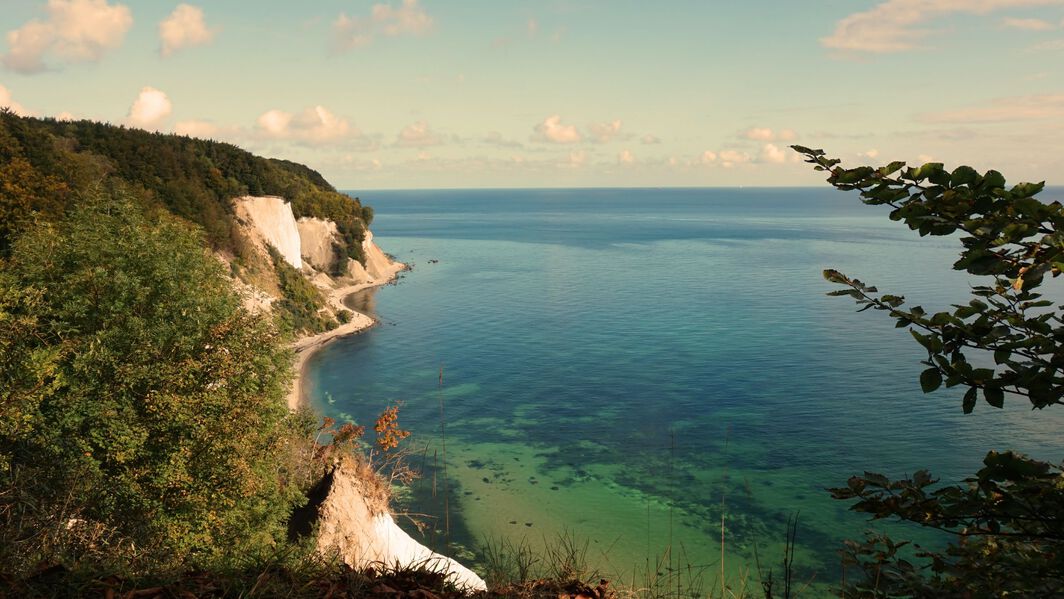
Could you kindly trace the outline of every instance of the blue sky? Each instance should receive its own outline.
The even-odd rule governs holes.
[[[814,185],[821,179],[786,148],[791,142],[823,148],[850,164],[932,160],[1002,170],[1009,179],[1064,181],[1064,0],[906,0],[699,2],[562,1],[318,0],[314,2],[210,0],[5,0],[0,20],[0,101],[23,113],[99,120],[227,140],[260,154],[297,160],[318,169],[339,187],[352,189],[474,187]]]

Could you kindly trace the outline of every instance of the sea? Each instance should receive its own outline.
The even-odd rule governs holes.
[[[1033,410],[1023,398],[1008,397],[1004,410],[980,403],[969,416],[961,413],[962,388],[920,392],[923,349],[882,311],[857,312],[852,299],[825,295],[836,288],[822,277],[823,269],[836,269],[933,312],[968,302],[975,278],[951,268],[960,250],[959,237],[924,237],[887,218],[888,208],[863,205],[856,195],[827,188],[654,189],[395,190],[351,193],[375,208],[374,238],[384,250],[412,267],[394,284],[348,297],[348,306],[372,314],[381,323],[363,334],[339,340],[310,358],[308,379],[312,403],[323,415],[370,425],[387,406],[399,404],[399,424],[409,431],[404,460],[421,476],[397,494],[403,526],[426,544],[486,569],[502,550],[533,549],[542,567],[563,557],[590,572],[640,588],[707,585],[755,588],[771,569],[778,581],[790,545],[795,584],[836,584],[845,574],[839,554],[844,539],[863,539],[866,531],[882,531],[935,548],[943,537],[911,526],[871,520],[829,494],[856,473],[875,472],[898,478],[926,468],[945,483],[973,475],[988,450],[1012,449],[1059,463],[1064,457],[1064,410]],[[1044,191],[1044,199],[1064,199],[1064,189]]]

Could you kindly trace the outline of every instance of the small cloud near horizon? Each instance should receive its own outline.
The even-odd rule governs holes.
[[[442,138],[430,128],[426,122],[422,121],[418,121],[403,128],[397,136],[396,145],[407,147],[423,147],[443,144]]]
[[[791,141],[796,139],[797,135],[792,129],[781,129],[777,131],[766,127],[753,127],[743,132],[740,136],[750,140],[767,142],[782,141]]]
[[[595,123],[588,125],[587,129],[590,139],[598,143],[606,143],[617,137],[620,133],[622,125],[622,120],[614,120],[609,122]]]
[[[131,106],[127,118],[127,122],[134,126],[146,129],[155,129],[171,114],[173,107],[171,101],[165,92],[150,86],[143,87]]]
[[[5,86],[0,85],[0,108],[7,108],[14,112],[16,115],[23,116],[33,116],[34,114],[19,103],[15,102],[11,93]]]
[[[534,133],[531,137],[532,141],[549,143],[568,144],[579,142],[582,138],[575,126],[562,124],[560,115],[552,115],[545,118],[544,121],[538,124],[534,128]]]
[[[310,145],[320,145],[335,142],[345,138],[360,137],[362,132],[351,126],[348,120],[336,115],[323,106],[318,105],[305,109],[297,114],[277,109],[269,110],[258,117],[256,124],[259,132],[268,138],[298,142]]]

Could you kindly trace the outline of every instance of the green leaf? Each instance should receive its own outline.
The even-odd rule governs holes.
[[[998,387],[986,386],[983,390],[984,399],[985,399],[987,403],[994,407],[999,408],[1003,408],[1004,395],[1003,390]]]
[[[962,405],[963,413],[966,414],[970,414],[973,410],[977,400],[977,388],[973,387],[968,389],[964,396]]]
[[[1038,183],[1021,183],[1015,186],[1010,190],[1010,194],[1014,197],[1030,197],[1035,195],[1043,190],[1045,186],[1045,181]]]
[[[914,330],[910,330],[910,332],[915,339],[926,349],[931,353],[938,353],[942,347],[942,342],[937,337],[930,335],[923,335]]]
[[[926,179],[943,170],[943,163],[930,162],[911,170],[910,178],[919,181]]]
[[[964,185],[970,185],[978,179],[978,173],[972,168],[968,166],[959,166],[952,172],[950,184],[952,188]]]
[[[880,487],[887,487],[889,484],[889,479],[884,475],[877,473],[866,471],[863,477],[866,482]]]
[[[920,378],[920,382],[921,388],[924,393],[929,393],[934,391],[940,387],[942,382],[941,372],[936,368],[928,368],[921,373]]]
[[[988,170],[983,177],[982,186],[986,188],[1003,188],[1006,183],[1005,177],[999,172],[995,170]]]
[[[901,168],[905,167],[906,163],[902,161],[894,161],[889,164],[878,169],[878,173],[882,176],[886,177],[895,173],[901,169]]]

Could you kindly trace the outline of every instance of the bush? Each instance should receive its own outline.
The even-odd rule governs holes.
[[[87,552],[131,564],[203,564],[222,553],[263,554],[284,536],[283,522],[300,492],[283,478],[285,450],[295,437],[283,399],[291,374],[291,356],[271,322],[245,312],[218,262],[204,250],[202,236],[192,227],[162,212],[146,213],[120,189],[88,200],[56,224],[38,224],[15,241],[10,261],[0,269],[0,477],[0,570],[19,573],[41,562],[77,563]]]

